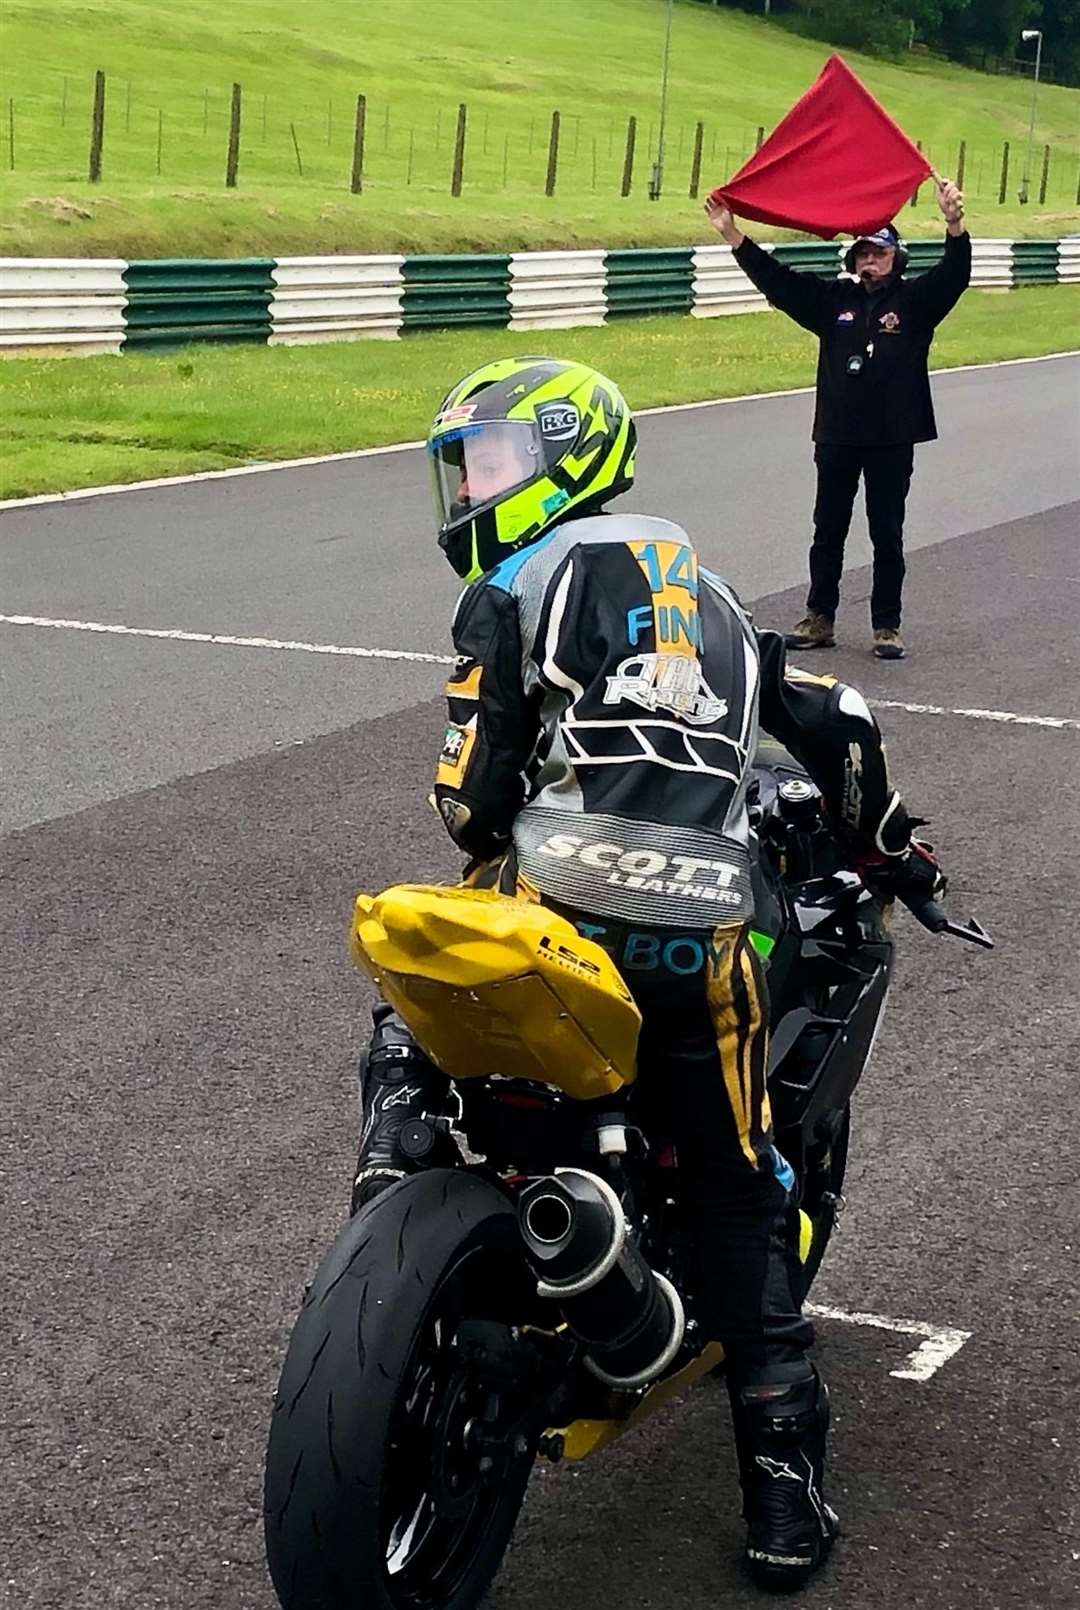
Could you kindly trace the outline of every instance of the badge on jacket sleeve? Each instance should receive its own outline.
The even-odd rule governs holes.
[[[436,773],[436,782],[448,786],[457,786],[463,779],[471,752],[476,740],[477,723],[475,715],[467,724],[461,724],[450,721],[446,728],[443,747],[439,757]]]

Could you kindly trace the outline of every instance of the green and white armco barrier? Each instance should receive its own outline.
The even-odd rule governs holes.
[[[607,312],[607,284],[606,253],[602,250],[577,250],[573,251],[525,252],[512,254],[509,261],[509,299],[511,311],[510,329],[519,330],[596,326],[605,323]]]
[[[254,259],[124,261],[0,259],[0,354],[47,355],[171,349],[196,341],[286,344],[363,339],[394,339],[411,330],[487,325],[525,331],[600,325],[614,318],[672,312],[702,318],[767,310],[767,304],[739,268],[729,247],[719,244],[702,247],[433,255],[347,255]],[[972,285],[1001,291],[1025,284],[1080,283],[1080,235],[1063,240],[974,239]],[[843,246],[817,241],[766,245],[780,261],[831,279],[842,271]],[[922,273],[942,255],[941,238],[909,242],[909,273]]]
[[[271,264],[272,294],[269,307],[271,325],[270,344],[293,344],[365,338],[394,339],[401,330],[403,293],[402,268],[405,259],[399,256],[300,256]]]
[[[127,288],[125,348],[152,349],[171,348],[197,341],[265,343],[271,335],[272,259],[224,259],[220,260],[164,260],[127,263],[123,275]]]
[[[119,353],[126,331],[127,288],[123,275],[127,265],[123,260],[0,259],[0,351],[31,354],[53,352],[86,354]]]

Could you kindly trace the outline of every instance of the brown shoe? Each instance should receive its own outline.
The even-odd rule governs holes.
[[[873,633],[873,652],[875,656],[882,659],[893,660],[904,658],[906,652],[899,630],[890,628],[876,628]]]
[[[786,646],[797,649],[828,648],[835,646],[834,622],[823,614],[810,610],[806,615],[785,638]]]

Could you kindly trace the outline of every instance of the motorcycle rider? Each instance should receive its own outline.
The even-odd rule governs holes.
[[[686,531],[663,519],[603,511],[606,503],[632,485],[637,434],[627,405],[613,382],[585,365],[546,358],[510,358],[486,365],[453,386],[437,412],[428,441],[445,556],[466,583],[452,622],[457,659],[448,682],[449,720],[436,774],[435,801],[451,837],[473,862],[473,879],[556,908],[613,957],[642,1013],[639,1072],[663,1107],[695,1223],[697,1310],[702,1336],[724,1344],[748,1535],[746,1558],[759,1583],[798,1587],[826,1557],[838,1526],[822,1492],[828,1410],[827,1390],[807,1356],[814,1334],[803,1312],[793,1171],[774,1147],[765,1079],[768,1003],[763,964],[751,941],[753,840],[746,791],[760,723],[796,756],[818,784],[833,826],[857,860],[878,865],[896,890],[937,887],[937,864],[911,841],[913,819],[889,784],[877,723],[855,689],[787,667],[782,637],[755,629],[728,584],[702,565]],[[404,1125],[444,1104],[448,1083],[384,1004],[362,1070],[363,1125],[353,1211],[418,1165],[400,1142]]]

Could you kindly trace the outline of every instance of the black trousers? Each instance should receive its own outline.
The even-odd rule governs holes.
[[[872,628],[899,628],[904,574],[903,531],[906,500],[913,467],[913,445],[870,447],[818,444],[815,449],[817,492],[814,513],[814,535],[809,558],[810,586],[806,607],[832,620],[837,613],[845,545],[860,477],[864,479],[866,511],[873,552],[873,582],[871,600]]]

